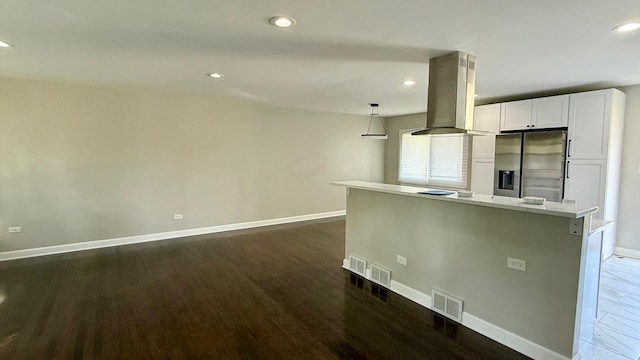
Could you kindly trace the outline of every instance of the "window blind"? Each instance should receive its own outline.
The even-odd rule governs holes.
[[[427,173],[428,168],[425,166],[428,162],[429,144],[426,140],[427,136],[412,136],[410,131],[408,132],[402,133],[401,140],[400,165],[399,168],[399,181],[403,182],[426,185]]]
[[[468,155],[468,136],[463,134],[450,134],[423,136],[411,136],[412,129],[401,132],[399,174],[399,182],[432,186],[465,189],[467,185]]]

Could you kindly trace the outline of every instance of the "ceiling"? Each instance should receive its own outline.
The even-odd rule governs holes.
[[[612,27],[630,20],[640,20],[640,2],[636,0],[525,1],[425,0],[191,0],[176,1],[155,0],[0,0],[0,40],[13,44],[13,48],[0,49],[0,75],[4,76],[135,87],[150,87],[204,96],[224,93],[274,105],[355,114],[369,114],[369,102],[379,102],[382,116],[425,112],[429,58],[455,50],[470,52],[477,56],[476,92],[480,101],[566,88],[616,86],[640,83],[640,31],[614,34]],[[267,19],[275,15],[288,15],[298,20],[295,28],[283,29],[270,26]],[[210,72],[221,72],[225,77],[215,80],[204,75]],[[418,81],[414,87],[400,84],[405,78]]]

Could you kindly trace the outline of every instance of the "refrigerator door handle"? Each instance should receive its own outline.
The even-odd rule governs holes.
[[[571,141],[573,140],[569,139],[568,141],[567,152],[567,157],[571,157]]]
[[[566,177],[568,179],[570,178],[569,174],[570,166],[570,161],[567,161]]]

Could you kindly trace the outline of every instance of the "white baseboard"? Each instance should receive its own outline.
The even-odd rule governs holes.
[[[571,358],[564,356],[542,346],[497,326],[479,318],[467,312],[463,312],[463,319],[462,324],[467,327],[504,345],[534,359],[555,360],[570,360]]]
[[[217,233],[221,232],[297,222],[318,219],[340,216],[347,214],[345,210],[336,211],[264,220],[197,228],[158,233],[116,238],[75,243],[28,249],[0,252],[0,261],[4,261],[71,252],[147,242],[171,239],[190,236]]]
[[[577,360],[582,359],[578,353],[573,359],[562,355],[504,329],[479,318],[467,312],[463,312],[462,321],[463,325],[491,339],[534,359],[555,360]],[[431,296],[391,279],[391,286],[390,290],[410,300],[423,306],[428,309],[431,309]],[[348,270],[347,261],[342,267]]]
[[[614,250],[614,254],[616,255],[638,259],[640,259],[640,251],[638,250],[631,249],[619,247],[615,247]]]
[[[430,295],[425,294],[403,284],[393,280],[391,280],[391,286],[390,290],[395,292],[400,295],[429,309],[431,309],[432,305],[432,299]]]

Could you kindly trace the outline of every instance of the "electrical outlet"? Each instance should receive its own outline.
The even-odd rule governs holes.
[[[9,233],[20,233],[22,230],[21,226],[17,226],[15,227],[9,227],[8,230]]]
[[[397,255],[397,263],[398,263],[405,266],[407,265],[407,258],[403,256],[399,255]]]
[[[174,214],[173,219],[175,220],[179,220],[183,219],[183,214],[179,213],[180,214]]]
[[[526,261],[524,260],[512,258],[508,257],[507,266],[509,268],[525,272],[526,270]]]

